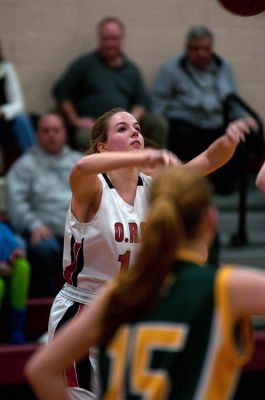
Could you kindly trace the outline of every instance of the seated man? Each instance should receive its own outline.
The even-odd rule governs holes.
[[[97,49],[74,60],[69,67],[55,85],[53,91],[55,98],[70,125],[74,130],[74,143],[79,149],[84,150],[88,149],[89,131],[94,123],[95,119],[105,112],[116,107],[121,107],[130,112],[140,121],[142,132],[146,141],[146,145],[150,145],[163,148],[167,147],[167,123],[164,118],[153,115],[148,112],[150,105],[150,100],[139,68],[130,60],[126,56],[123,51],[123,44],[125,33],[125,25],[115,17],[108,17],[99,22],[97,30],[98,38],[98,45]]]
[[[69,175],[76,161],[80,158],[80,154],[66,146],[66,132],[61,117],[53,113],[47,113],[40,117],[37,127],[37,145],[32,148],[12,165],[7,175],[6,192],[6,207],[8,217],[14,229],[26,238],[28,246],[28,256],[32,266],[32,273],[30,294],[38,296],[52,296],[56,294],[59,284],[56,275],[61,276],[63,241],[65,218],[71,196],[69,184]]]
[[[231,120],[245,116],[243,110],[235,106],[230,110],[229,116],[224,114],[224,102],[228,95],[237,93],[238,91],[230,65],[227,61],[214,53],[213,48],[213,35],[206,27],[197,26],[191,28],[187,35],[185,52],[176,56],[161,66],[153,88],[153,112],[165,116],[168,120],[170,125],[169,142],[169,149],[183,160],[188,161],[203,151],[218,137],[224,132],[226,123]],[[212,178],[218,192],[223,194],[233,192],[236,184],[243,156],[239,147],[231,161],[214,174]]]

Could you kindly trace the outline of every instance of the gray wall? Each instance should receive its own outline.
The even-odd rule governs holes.
[[[241,93],[246,100],[265,118],[265,13],[252,17],[235,16],[227,11],[215,0],[0,0],[0,35],[6,57],[15,63],[24,89],[28,110],[41,112],[54,105],[50,93],[50,88],[70,60],[81,53],[92,50],[95,45],[95,26],[102,17],[109,15],[115,15],[121,18],[127,26],[126,53],[141,67],[147,83],[151,85],[160,64],[177,52],[181,51],[186,31],[192,24],[206,24],[216,35],[216,51],[227,58],[233,65]]]

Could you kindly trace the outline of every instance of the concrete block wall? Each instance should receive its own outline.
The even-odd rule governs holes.
[[[108,15],[119,16],[127,26],[127,35],[125,47],[127,53],[141,68],[148,86],[151,85],[161,63],[181,50],[187,29],[193,24],[205,24],[215,33],[216,51],[228,59],[233,66],[241,94],[264,119],[265,113],[265,104],[264,100],[265,88],[265,13],[251,17],[239,17],[227,11],[215,0],[0,0],[0,37],[6,57],[15,63],[25,94],[28,110],[34,112],[43,112],[54,105],[50,92],[53,83],[72,59],[84,52],[92,50],[96,45],[95,26],[99,20]]]

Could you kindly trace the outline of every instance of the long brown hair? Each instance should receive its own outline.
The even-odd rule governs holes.
[[[150,310],[154,303],[158,299],[173,262],[177,248],[184,239],[188,240],[196,237],[202,219],[211,203],[211,189],[206,178],[202,177],[199,173],[185,167],[170,167],[163,170],[153,181],[150,194],[150,207],[139,253],[134,266],[126,273],[121,274],[117,279],[108,301],[104,314],[95,330],[95,337],[97,342],[105,343],[110,339],[121,324],[131,322]]]
[[[103,114],[98,118],[97,119],[94,124],[91,131],[90,146],[89,151],[88,149],[88,154],[97,153],[99,152],[97,146],[98,142],[103,142],[103,143],[107,141],[107,135],[109,124],[111,117],[117,113],[122,112],[126,112],[126,110],[122,108],[115,108],[108,111]]]

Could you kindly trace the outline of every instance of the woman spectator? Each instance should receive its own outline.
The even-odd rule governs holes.
[[[23,153],[30,147],[35,144],[35,136],[33,127],[30,118],[25,112],[25,107],[22,90],[20,84],[14,65],[10,62],[5,60],[1,50],[1,42],[0,44],[0,138],[1,142],[6,143],[9,139],[5,136],[10,134],[14,136],[20,152]]]

